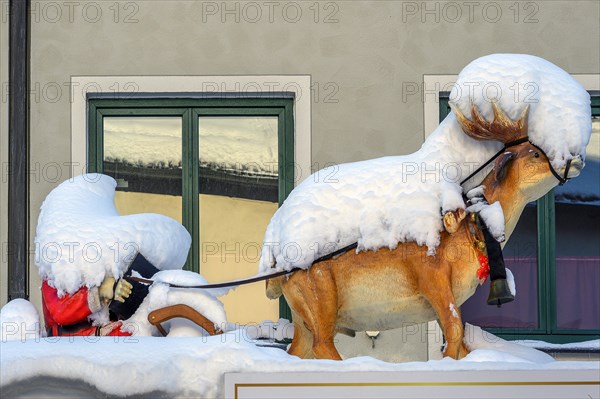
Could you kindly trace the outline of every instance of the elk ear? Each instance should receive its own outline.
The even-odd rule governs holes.
[[[495,179],[498,183],[502,181],[506,175],[507,169],[509,164],[514,160],[516,156],[516,152],[507,151],[502,154],[496,159],[494,169],[495,175]]]

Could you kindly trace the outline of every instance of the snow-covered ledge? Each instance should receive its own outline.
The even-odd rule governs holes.
[[[72,170],[77,174],[83,173],[87,162],[87,102],[88,94],[98,94],[115,95],[115,98],[132,98],[136,95],[143,94],[147,97],[184,97],[189,94],[209,93],[213,94],[224,93],[228,95],[239,93],[241,98],[248,98],[251,93],[270,95],[277,92],[291,92],[295,93],[294,116],[294,159],[296,170],[302,176],[296,176],[295,183],[299,184],[302,180],[311,174],[311,75],[228,75],[224,76],[71,76],[72,101],[71,106],[71,154]]]
[[[69,397],[153,397],[250,398],[394,398],[399,397],[422,398],[598,398],[600,386],[598,379],[599,361],[556,361],[548,355],[532,348],[503,340],[468,324],[466,328],[467,344],[472,353],[459,361],[448,358],[442,360],[423,362],[389,363],[370,357],[358,357],[341,361],[300,359],[270,345],[268,340],[254,340],[253,328],[247,327],[230,331],[220,336],[171,338],[136,336],[130,337],[40,337],[32,326],[19,330],[18,325],[11,323],[0,342],[0,392],[6,397],[64,398]],[[600,340],[586,342],[587,347],[598,349]]]

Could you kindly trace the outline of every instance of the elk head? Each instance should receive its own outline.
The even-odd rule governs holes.
[[[471,120],[465,117],[457,107],[451,104],[453,111],[465,134],[477,140],[494,140],[502,142],[505,146],[505,151],[496,158],[493,169],[486,177],[482,183],[485,187],[484,194],[489,203],[500,201],[505,215],[507,237],[511,233],[523,209],[527,203],[538,199],[559,184],[559,178],[564,178],[563,182],[579,174],[584,165],[583,161],[579,155],[574,157],[562,170],[553,170],[551,164],[544,151],[539,147],[528,140],[528,122],[529,106],[526,106],[517,120],[513,120],[494,102],[492,106],[494,119],[489,123],[480,113],[475,105],[471,104]]]

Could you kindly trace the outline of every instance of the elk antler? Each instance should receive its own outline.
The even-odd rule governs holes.
[[[527,136],[529,105],[524,108],[519,118],[515,121],[508,117],[496,102],[492,102],[492,106],[494,117],[492,122],[488,122],[479,112],[474,103],[471,103],[471,108],[472,120],[467,119],[456,104],[450,103],[451,108],[460,124],[465,134],[477,140],[496,140],[507,143],[523,138]]]

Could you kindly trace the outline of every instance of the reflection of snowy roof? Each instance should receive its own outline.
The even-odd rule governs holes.
[[[556,201],[563,203],[600,206],[600,161],[597,159],[591,159],[587,158],[585,162],[586,164],[580,176],[568,182],[564,185],[555,188],[555,195]]]
[[[555,197],[558,202],[572,204],[580,204],[600,206],[600,117],[595,117],[592,124],[592,132],[589,143],[587,147],[587,155],[585,161],[585,166],[581,174],[576,178],[571,180],[564,185],[555,188]]]
[[[200,166],[215,170],[220,170],[234,174],[278,176],[278,140],[277,119],[264,117],[249,118],[231,117],[221,118],[205,117],[200,119],[199,152]],[[180,119],[176,118],[136,118],[105,118],[104,127],[104,155],[106,161],[123,163],[142,167],[175,168],[181,167],[182,140]]]

